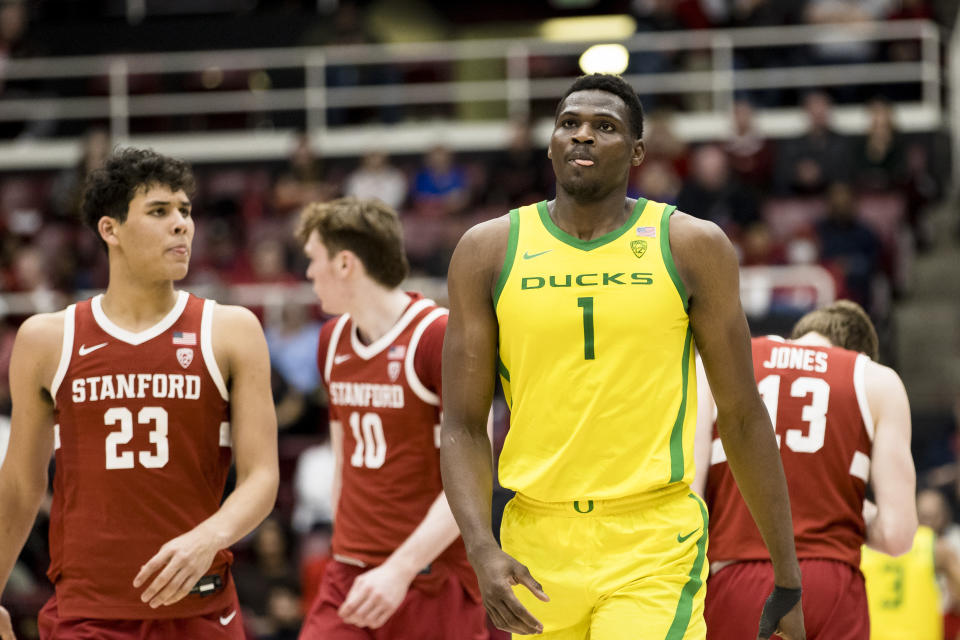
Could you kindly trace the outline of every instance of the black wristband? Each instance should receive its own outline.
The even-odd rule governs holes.
[[[775,632],[780,621],[801,599],[802,588],[785,588],[775,585],[773,591],[767,598],[762,611],[758,634],[760,638],[769,638]]]

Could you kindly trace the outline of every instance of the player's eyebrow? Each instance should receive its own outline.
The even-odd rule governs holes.
[[[614,111],[600,107],[593,110],[589,117],[600,117],[612,119],[622,123],[623,121],[620,116]],[[568,107],[558,114],[557,119],[561,118],[566,115],[584,117],[580,109],[573,107]]]
[[[162,206],[168,206],[171,204],[175,204],[179,203],[179,206],[189,208],[193,207],[189,200],[150,200],[145,203],[145,206],[149,207]]]

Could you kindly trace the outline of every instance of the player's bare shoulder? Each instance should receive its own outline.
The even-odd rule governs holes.
[[[511,227],[509,213],[474,225],[460,239],[451,262],[450,273],[451,277],[478,284],[482,283],[491,288],[498,278],[506,256],[509,244]]]
[[[66,311],[62,310],[54,313],[42,313],[31,316],[21,324],[18,330],[14,346],[14,354],[10,368],[17,370],[11,374],[18,376],[34,376],[47,391],[57,371],[63,348]]]
[[[259,355],[258,351],[266,351],[266,345],[263,330],[259,320],[253,312],[244,307],[236,305],[225,305],[217,303],[214,307],[212,318],[212,343],[216,359],[225,378],[229,378],[232,370],[238,363]]]
[[[707,281],[729,271],[738,269],[738,259],[732,244],[720,227],[715,223],[678,211],[671,216],[669,230],[671,252],[678,271],[691,294],[698,289],[700,284],[707,286]]]

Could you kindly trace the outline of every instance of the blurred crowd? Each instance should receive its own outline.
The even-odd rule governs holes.
[[[733,135],[726,139],[690,146],[676,131],[675,111],[682,106],[665,98],[644,97],[646,158],[630,177],[630,194],[675,204],[689,214],[717,222],[732,239],[744,266],[823,265],[836,281],[837,296],[853,299],[865,305],[883,334],[895,298],[908,294],[909,269],[916,252],[927,251],[932,240],[926,214],[944,196],[944,176],[930,134],[905,134],[898,126],[890,100],[902,95],[868,96],[843,91],[795,93],[771,90],[742,95],[731,111]],[[286,162],[197,165],[198,191],[194,197],[197,230],[186,287],[267,285],[280,292],[303,281],[303,252],[293,239],[294,222],[305,203],[346,195],[380,198],[400,212],[413,274],[444,278],[455,242],[474,223],[504,214],[509,208],[553,197],[553,174],[544,149],[535,145],[527,122],[513,122],[509,144],[497,152],[456,153],[441,143],[422,154],[391,157],[381,152],[357,158],[324,158],[307,134],[299,135]],[[319,325],[325,320],[314,306],[283,303],[279,314],[265,322],[280,429],[281,486],[275,513],[235,549],[234,572],[251,639],[295,639],[304,609],[315,594],[328,554],[333,512],[330,502],[333,454],[328,443],[325,400],[315,369]],[[88,295],[106,284],[106,256],[94,235],[75,219],[84,177],[102,162],[113,146],[106,129],[90,127],[85,132],[81,159],[66,171],[29,171],[0,175],[0,292],[26,294],[40,306],[58,295]],[[640,31],[930,18],[952,25],[955,3],[922,0],[633,0],[629,5]],[[5,592],[5,601],[21,616],[20,638],[36,637],[31,615],[51,592],[45,579],[47,513],[43,510]],[[3,60],[59,52],[39,45],[44,39],[31,30],[30,6],[24,1],[0,2],[0,99],[58,92],[58,86],[2,79]],[[807,48],[738,59],[735,64],[753,68],[785,64],[917,58],[916,46]],[[921,501],[921,517],[944,533],[949,529],[960,551],[960,532],[952,511],[960,507],[955,465],[945,465],[922,477],[940,491]],[[761,135],[755,120],[755,110],[794,101],[804,107],[805,131],[793,139],[772,140]],[[370,3],[334,3],[336,28],[324,36],[302,32],[302,43],[365,43],[375,40],[364,28],[358,8]],[[24,317],[8,311],[0,296],[0,459],[10,429],[7,370],[15,329]],[[361,78],[358,72],[327,77],[328,84],[365,84],[443,79],[444,71],[414,65],[400,71],[368,67]],[[833,129],[832,108],[835,101],[868,102],[869,125],[864,136],[847,136]],[[696,53],[634,57],[630,72],[696,68]],[[39,117],[21,127],[0,123],[0,138],[43,136],[66,132],[53,118]],[[402,109],[347,110],[331,112],[331,124],[374,120],[383,122],[404,118]],[[495,405],[495,445],[501,445],[506,431],[506,411],[502,404]],[[138,78],[131,91],[160,92],[149,78]],[[470,11],[459,3],[434,3],[436,12]],[[770,303],[790,310],[792,299],[787,292]],[[241,80],[227,76],[216,86],[228,88]],[[43,19],[51,2],[33,10]],[[960,594],[948,607],[960,613]],[[43,34],[43,20],[32,25]]]

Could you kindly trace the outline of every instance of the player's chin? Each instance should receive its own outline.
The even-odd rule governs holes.
[[[174,281],[182,280],[187,276],[189,269],[189,261],[184,261],[183,263],[171,265],[167,270],[168,279]]]

